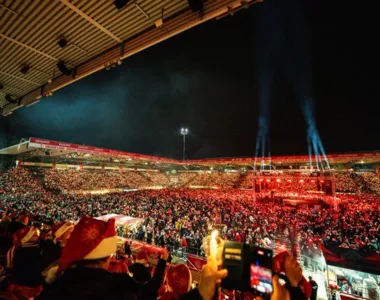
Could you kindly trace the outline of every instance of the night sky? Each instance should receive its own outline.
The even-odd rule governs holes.
[[[21,138],[31,136],[176,158],[181,157],[182,140],[178,130],[185,125],[191,130],[188,139],[188,158],[239,156],[254,156],[259,116],[265,113],[268,124],[271,154],[307,154],[306,126],[300,103],[304,97],[312,100],[318,130],[327,153],[380,150],[379,94],[378,90],[380,85],[379,12],[358,2],[342,1],[296,1],[266,0],[234,15],[217,21],[211,21],[124,60],[122,65],[108,72],[104,70],[55,92],[53,97],[43,99],[36,105],[18,110],[11,116],[0,119],[0,147],[18,143]]]

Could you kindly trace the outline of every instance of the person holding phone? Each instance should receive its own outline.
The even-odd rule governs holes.
[[[294,256],[287,255],[285,258],[284,265],[285,273],[289,281],[289,283],[285,285],[281,285],[278,275],[274,275],[272,279],[273,288],[273,292],[270,298],[272,300],[297,300],[308,299],[308,296],[301,290],[301,283],[303,279],[302,273],[302,269]],[[225,269],[219,270],[216,259],[211,257],[207,259],[207,263],[203,268],[200,277],[199,284],[197,288],[183,295],[180,299],[185,300],[195,299],[210,300],[215,299],[217,288],[223,278],[224,278],[228,275],[228,271]],[[257,297],[255,299],[261,299],[263,298]]]

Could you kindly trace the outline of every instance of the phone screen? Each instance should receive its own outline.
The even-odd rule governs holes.
[[[250,286],[251,288],[256,290],[261,293],[270,294],[271,294],[273,290],[272,287],[272,270],[267,268],[263,267],[253,264],[251,264],[250,269]]]
[[[250,264],[250,288],[255,290],[260,293],[269,295],[273,292],[272,281],[272,251],[268,249],[256,249]]]

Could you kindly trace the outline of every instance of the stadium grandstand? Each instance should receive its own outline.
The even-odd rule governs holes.
[[[20,143],[4,149],[0,150],[0,154],[10,156],[18,160],[21,165],[28,166],[40,166],[52,167],[61,164],[66,164],[84,168],[98,167],[139,168],[155,170],[210,170],[221,171],[228,170],[232,171],[253,170],[254,161],[254,157],[246,158],[214,158],[194,160],[179,160],[155,156],[113,150],[89,146],[42,139],[32,137],[28,139],[22,139]],[[380,152],[365,152],[361,153],[329,154],[327,158],[333,170],[349,170],[353,168],[372,170],[377,173],[380,160]],[[283,170],[292,171],[317,171],[312,164],[310,167],[310,157],[306,155],[302,156],[292,156],[273,156],[269,158],[259,159],[257,165],[260,170],[262,163],[267,171],[279,171]]]

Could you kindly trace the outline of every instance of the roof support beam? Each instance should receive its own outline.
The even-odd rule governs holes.
[[[135,7],[147,18],[149,19],[150,18],[148,14],[144,11],[138,3],[135,3]]]
[[[2,71],[0,71],[0,74],[6,75],[7,76],[12,77],[16,79],[20,80],[33,84],[37,86],[40,86],[41,84],[27,79],[13,75]]]
[[[58,59],[50,55],[32,47],[28,45],[18,41],[1,33],[0,32],[0,37],[5,39],[13,43],[28,49],[32,51],[48,58],[55,61],[58,61]]]
[[[25,17],[21,15],[17,12],[13,10],[7,6],[3,4],[0,3],[0,7],[1,7],[14,14],[19,16],[23,17]]]
[[[103,32],[113,39],[119,43],[122,43],[122,40],[104,27],[89,16],[83,12],[74,5],[68,1],[66,0],[60,0],[61,4],[62,3],[79,15],[86,20]]]
[[[165,26],[166,30],[157,30],[157,28],[153,28],[127,41],[114,46],[104,52],[77,66],[77,76],[75,77],[62,75],[55,77],[53,82],[46,84],[46,90],[53,91],[59,90],[65,86],[92,74],[104,68],[105,64],[116,61],[120,59],[124,59],[185,31],[200,24],[224,14],[228,11],[228,7],[235,9],[242,5],[242,0],[209,0],[205,2],[204,16],[200,16],[199,13],[194,13],[189,9],[184,11],[165,22]],[[22,96],[22,104],[26,105],[33,102],[42,96],[39,87]],[[259,0],[245,0],[249,3],[254,2],[255,4]],[[62,2],[68,0],[59,0]]]

